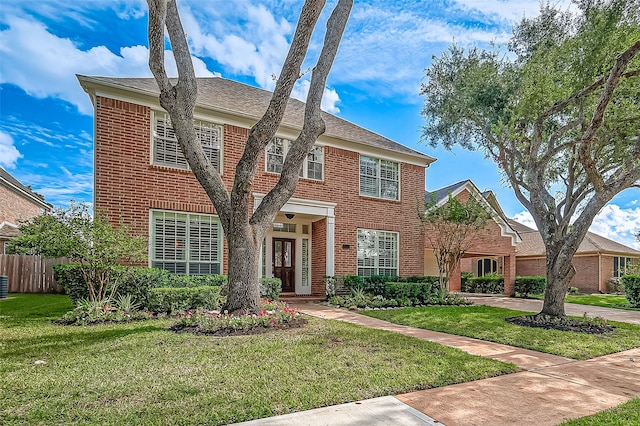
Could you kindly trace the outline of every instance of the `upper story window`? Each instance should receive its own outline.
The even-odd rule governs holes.
[[[189,169],[188,163],[182,153],[181,149],[177,140],[168,113],[154,112],[154,118],[153,141],[153,164],[187,170]],[[207,157],[218,171],[220,171],[221,153],[221,149],[223,137],[223,127],[219,125],[194,119],[194,125],[197,136],[201,143]]]
[[[290,140],[276,137],[267,147],[266,152],[266,171],[276,173],[281,173],[283,167],[284,161],[292,143]],[[314,146],[303,165],[300,173],[300,177],[316,180],[323,180],[324,151],[322,146]]]
[[[393,161],[378,159],[362,155],[360,157],[360,195],[395,200],[399,200],[399,164]]]

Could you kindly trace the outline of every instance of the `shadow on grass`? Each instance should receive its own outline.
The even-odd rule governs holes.
[[[101,328],[90,326],[81,327],[75,326],[55,326],[71,328],[75,329],[66,333],[54,333],[37,336],[32,336],[26,335],[23,337],[12,339],[5,339],[4,344],[7,350],[1,352],[3,357],[22,357],[32,355],[40,355],[44,352],[53,353],[61,353],[67,351],[77,352],[80,348],[103,344],[109,341],[124,337],[159,331],[168,331],[165,327],[154,325],[141,325],[140,327],[130,328],[111,329],[105,330]]]

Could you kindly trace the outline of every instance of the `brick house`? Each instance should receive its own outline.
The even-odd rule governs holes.
[[[281,277],[284,294],[325,296],[324,275],[382,274],[406,276],[424,274],[424,245],[420,222],[416,214],[416,201],[424,199],[425,170],[434,159],[330,114],[322,113],[327,127],[305,162],[296,191],[277,216],[263,244],[261,255],[261,275]],[[202,274],[226,272],[227,247],[214,207],[188,167],[175,139],[168,116],[159,105],[157,84],[151,78],[118,78],[78,76],[79,82],[93,102],[95,117],[95,208],[105,213],[113,223],[124,222],[135,234],[149,237],[149,266],[165,268],[174,273]],[[194,124],[207,154],[229,188],[250,128],[262,116],[270,99],[270,92],[221,78],[200,78]],[[291,99],[276,136],[261,158],[253,188],[256,206],[276,182],[290,143],[301,129],[304,103]]]
[[[0,167],[0,204],[0,254],[5,254],[5,245],[10,239],[19,235],[18,227],[21,223],[50,210],[50,205],[46,203],[43,199],[29,188],[21,183],[4,169]]]
[[[610,280],[624,275],[625,269],[628,265],[640,262],[640,251],[631,248],[591,232],[588,232],[573,258],[572,264],[577,271],[569,285],[577,288],[584,293],[606,293],[612,291]],[[531,275],[546,275],[546,263],[544,243],[539,232],[515,221],[510,220],[510,224],[521,236],[523,242],[516,247],[516,268],[518,275],[526,276]]]
[[[474,183],[468,179],[436,190],[427,192],[425,200],[429,201],[433,198],[437,205],[443,205],[448,199],[449,195],[464,203],[472,196],[484,205],[492,217],[487,222],[484,229],[477,234],[472,245],[460,261],[460,265],[452,274],[450,281],[450,290],[457,291],[461,290],[460,271],[469,272],[476,276],[483,276],[489,273],[496,273],[504,276],[505,287],[504,294],[513,295],[516,275],[516,247],[521,241],[517,231],[511,227],[494,194],[490,191],[480,192]],[[438,266],[429,241],[425,234],[425,263],[424,275],[439,275]],[[424,232],[436,232],[438,231],[426,228]]]

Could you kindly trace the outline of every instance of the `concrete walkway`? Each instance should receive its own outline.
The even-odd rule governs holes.
[[[474,339],[394,324],[348,311],[315,304],[303,304],[298,308],[306,314],[322,318],[338,320],[399,333],[461,349],[469,353],[516,364],[525,371],[507,375],[455,385],[328,407],[242,423],[246,425],[439,425],[505,425],[555,425],[566,420],[592,414],[617,405],[640,395],[640,348],[585,361],[578,361],[567,358]],[[498,303],[498,298],[483,298],[485,302]],[[502,307],[514,299],[505,298]],[[518,306],[511,309],[535,310]]]
[[[565,303],[565,314],[572,316],[581,316],[585,313],[590,317],[600,317],[608,320],[631,323],[640,325],[640,311],[626,310],[585,305],[568,303]],[[477,304],[523,311],[538,312],[542,309],[543,301],[535,299],[525,299],[491,295],[481,296],[474,296],[463,294],[465,298],[470,300]]]

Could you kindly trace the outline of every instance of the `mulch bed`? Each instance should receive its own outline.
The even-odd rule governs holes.
[[[558,318],[545,315],[534,315],[530,316],[523,316],[506,318],[506,321],[512,324],[531,327],[585,333],[597,335],[612,333],[615,329],[613,326],[592,320],[578,320],[565,317]]]
[[[306,318],[298,318],[286,323],[277,324],[268,327],[262,326],[249,328],[249,329],[239,329],[224,328],[212,331],[213,330],[203,330],[197,325],[189,326],[177,324],[170,327],[169,330],[178,333],[188,333],[200,335],[207,335],[215,337],[224,337],[235,336],[254,335],[266,333],[278,330],[284,330],[300,328],[306,325],[308,321]]]

